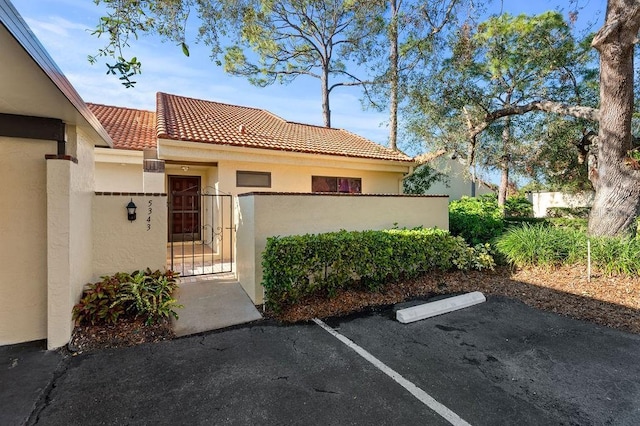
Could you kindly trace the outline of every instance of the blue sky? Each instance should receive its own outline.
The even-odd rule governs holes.
[[[242,78],[227,75],[210,60],[207,47],[191,44],[191,57],[184,57],[180,48],[170,43],[163,43],[156,37],[142,37],[135,43],[132,51],[143,64],[143,74],[136,78],[136,88],[128,89],[121,85],[116,78],[106,76],[104,64],[89,65],[87,55],[96,53],[97,49],[103,46],[103,41],[89,35],[102,13],[92,0],[11,0],[17,9],[85,101],[150,110],[155,110],[155,93],[160,91],[180,95],[266,109],[287,120],[322,125],[319,83],[313,78],[301,78],[288,85],[276,84],[266,88],[254,87]],[[387,142],[387,114],[362,110],[359,90],[355,88],[340,88],[333,91],[331,99],[332,125],[362,135],[383,145]],[[495,2],[490,12],[499,12],[500,8],[513,14],[524,13],[537,13],[558,7],[568,8],[570,1],[536,0],[504,0]],[[598,29],[602,22],[606,0],[578,0],[583,8],[579,21],[596,20]]]

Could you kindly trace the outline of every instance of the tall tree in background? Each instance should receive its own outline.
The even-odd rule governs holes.
[[[219,65],[223,57],[225,72],[246,77],[253,85],[266,86],[276,82],[289,83],[301,75],[319,79],[324,126],[331,127],[330,95],[335,88],[347,86],[363,86],[366,80],[355,71],[367,57],[361,53],[374,50],[376,38],[384,28],[383,17],[386,5],[383,0],[360,2],[353,0],[223,0],[216,1],[190,0],[94,0],[107,6],[108,14],[102,18],[94,34],[108,36],[108,45],[89,60],[95,62],[100,55],[117,59],[115,65],[108,65],[110,73],[119,75],[128,88],[136,83],[130,79],[140,72],[140,61],[135,57],[126,60],[124,53],[131,39],[142,33],[155,33],[181,46],[184,53],[188,56],[187,30],[190,15],[195,11],[199,25],[195,40],[205,42],[212,50],[212,56]],[[224,38],[227,45],[223,46],[220,40]]]
[[[439,75],[430,82],[420,81],[413,94],[419,110],[429,115],[431,122],[449,122],[443,127],[427,130],[433,140],[440,141],[440,147],[451,148],[448,144],[463,136],[469,146],[465,149],[459,146],[453,149],[467,156],[470,166],[480,155],[484,155],[486,165],[501,171],[501,178],[498,197],[499,206],[504,206],[509,180],[509,174],[516,161],[524,162],[522,156],[535,150],[521,148],[528,132],[520,131],[516,140],[514,126],[526,126],[526,121],[506,116],[487,124],[482,135],[475,128],[488,112],[516,107],[541,99],[554,98],[557,83],[565,79],[576,59],[577,48],[569,27],[558,12],[547,12],[536,16],[502,14],[491,18],[474,29],[468,25],[461,28],[453,40],[452,55],[446,62]],[[429,91],[423,89],[425,82]],[[536,142],[529,140],[529,145]]]
[[[243,24],[239,42],[225,52],[225,70],[232,74],[248,77],[250,82],[259,86],[265,86],[276,82],[287,83],[302,75],[320,80],[323,119],[325,127],[331,127],[330,93],[335,89],[344,86],[363,86],[367,79],[357,75],[355,71],[359,63],[360,52],[372,51],[377,36],[383,29],[384,2],[378,1],[359,2],[352,0],[293,0],[289,1],[272,1],[244,10]],[[256,61],[246,54],[249,49],[257,55]]]
[[[397,151],[398,127],[398,113],[400,98],[409,74],[416,68],[424,69],[434,59],[438,38],[446,26],[454,21],[458,8],[461,4],[473,2],[462,0],[438,0],[426,2],[418,2],[407,0],[389,0],[389,7],[386,40],[389,46],[388,60],[383,62],[386,69],[382,77],[383,87],[387,88],[388,92],[389,124],[389,147]]]

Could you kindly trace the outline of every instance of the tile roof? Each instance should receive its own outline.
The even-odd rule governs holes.
[[[145,148],[155,148],[157,139],[156,118],[156,113],[151,111],[142,110],[88,103],[90,109],[114,141],[114,148],[118,149],[133,150],[142,150]]]
[[[406,162],[414,162],[411,158],[404,154],[379,145],[374,142],[344,130],[297,123],[287,121],[265,110],[190,98],[162,93],[157,93],[157,104],[158,138],[254,148],[376,159]]]

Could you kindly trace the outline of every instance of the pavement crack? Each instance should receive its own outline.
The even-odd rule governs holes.
[[[30,426],[39,424],[42,412],[50,405],[52,400],[51,397],[52,393],[57,386],[57,384],[61,377],[65,375],[70,367],[70,358],[67,356],[63,357],[53,373],[51,380],[48,384],[42,391],[37,401],[25,424]]]
[[[337,394],[341,394],[338,392],[332,391],[323,389],[315,388],[314,389],[313,387],[314,391],[321,393]]]

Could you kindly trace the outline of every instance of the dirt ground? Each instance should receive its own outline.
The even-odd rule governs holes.
[[[585,267],[573,266],[547,269],[535,268],[514,270],[508,267],[500,267],[493,271],[471,271],[435,272],[416,279],[390,284],[378,294],[355,290],[339,291],[336,297],[329,299],[320,295],[306,298],[302,302],[279,313],[267,313],[267,315],[287,323],[303,321],[316,317],[323,318],[345,315],[376,306],[393,304],[414,298],[445,294],[454,294],[472,291],[480,291],[487,295],[500,295],[519,300],[532,307],[634,333],[640,333],[640,277],[593,275],[589,283]],[[168,340],[174,337],[168,322],[148,326],[139,320],[129,319],[116,326],[80,326],[75,328],[69,348],[73,353],[101,348],[130,346],[142,343]]]

